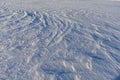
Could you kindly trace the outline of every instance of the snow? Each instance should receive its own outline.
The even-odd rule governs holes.
[[[59,0],[4,0],[0,0],[0,80],[120,80],[120,22],[120,2],[116,0]]]

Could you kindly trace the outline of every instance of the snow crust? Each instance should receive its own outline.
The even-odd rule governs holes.
[[[0,0],[0,80],[120,80],[120,14],[120,1],[101,0],[103,1],[97,0],[40,0]]]

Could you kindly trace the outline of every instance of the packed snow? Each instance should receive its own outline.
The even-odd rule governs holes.
[[[0,0],[0,80],[120,80],[120,2],[117,0]]]

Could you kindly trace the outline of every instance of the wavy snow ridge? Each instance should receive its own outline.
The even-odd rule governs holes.
[[[109,12],[103,12],[94,10],[84,9],[72,9],[52,11],[34,11],[16,10],[4,9],[0,9],[0,65],[0,80],[119,80],[120,76],[120,36],[119,38],[120,32],[120,20],[119,11],[118,12],[119,7],[115,7],[114,11],[110,13]]]

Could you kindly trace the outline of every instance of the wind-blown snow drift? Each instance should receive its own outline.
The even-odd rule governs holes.
[[[1,4],[0,11],[0,80],[119,80],[120,78],[120,20],[120,3],[115,1],[102,1],[84,0],[86,1],[72,0],[71,1],[65,0],[60,1],[58,0],[54,0],[50,1],[46,0],[33,0],[35,1],[29,0],[24,1],[22,0],[1,0],[0,3]]]

